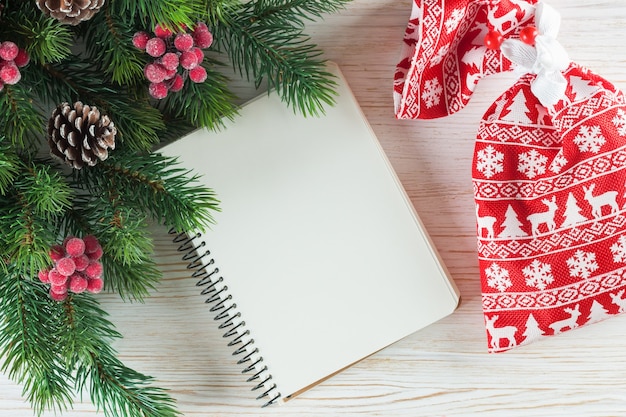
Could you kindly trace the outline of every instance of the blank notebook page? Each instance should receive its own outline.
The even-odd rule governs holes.
[[[216,224],[195,242],[205,241],[224,281],[242,319],[283,399],[451,313],[458,303],[458,294],[432,247],[412,206],[338,68],[331,63],[328,69],[338,76],[337,105],[327,108],[324,117],[305,117],[295,113],[275,93],[262,95],[243,106],[238,116],[218,132],[199,130],[163,148],[162,154],[178,157],[184,166],[201,175],[206,185],[214,189],[221,204],[221,212],[215,214]]]

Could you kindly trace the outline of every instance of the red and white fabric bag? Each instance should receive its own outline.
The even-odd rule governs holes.
[[[484,317],[489,351],[497,352],[599,321],[626,310],[626,97],[607,80],[572,62],[556,39],[560,22],[558,13],[541,2],[533,8],[533,18],[521,24],[507,36],[499,49],[503,61],[509,60],[522,77],[492,104],[481,120],[475,146],[472,175],[476,208],[478,251]],[[533,28],[532,40],[520,41],[520,32],[526,27]],[[415,102],[404,97],[403,103]],[[488,2],[500,6],[504,2]],[[397,117],[411,116],[405,112]]]

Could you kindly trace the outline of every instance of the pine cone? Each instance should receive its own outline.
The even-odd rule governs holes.
[[[38,7],[46,16],[50,16],[58,20],[62,23],[72,25],[77,25],[83,21],[89,20],[104,4],[106,0],[35,0]]]
[[[85,105],[78,100],[73,106],[65,102],[56,107],[48,123],[48,143],[51,149],[51,154],[59,158],[74,168],[80,169],[85,165],[94,166],[100,160],[105,160],[108,156],[108,149],[115,150],[115,136],[117,132],[113,122],[105,115],[101,115],[99,110],[94,106]]]

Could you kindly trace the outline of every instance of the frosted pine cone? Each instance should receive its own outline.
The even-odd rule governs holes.
[[[48,124],[48,142],[51,149],[51,154],[59,158],[74,168],[80,169],[86,164],[93,167],[99,160],[105,160],[108,156],[108,149],[115,150],[115,136],[117,131],[113,123],[108,116],[100,114],[99,110],[94,106],[85,105],[79,101],[71,105],[65,102],[58,106],[53,112]]]
[[[58,20],[62,23],[72,25],[77,25],[83,21],[89,20],[104,4],[106,0],[35,0],[38,7],[45,15],[50,16]]]

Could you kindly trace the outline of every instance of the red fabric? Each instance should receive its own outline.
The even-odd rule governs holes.
[[[564,74],[568,84],[565,97],[549,110],[543,107],[530,91],[531,74],[524,76],[496,100],[484,116],[479,128],[473,160],[473,180],[477,219],[478,253],[481,277],[483,308],[490,351],[496,352],[598,321],[622,312],[626,307],[626,183],[626,100],[624,94],[603,78],[574,63]]]
[[[483,76],[509,70],[512,64],[500,54],[500,50],[489,50],[484,45],[484,38],[489,30],[498,30],[505,38],[516,34],[523,25],[534,17],[534,0],[527,1],[519,0],[414,0],[412,11],[405,33],[401,58],[394,77],[394,97],[396,117],[402,119],[432,119],[457,112],[467,104],[477,83]]]

